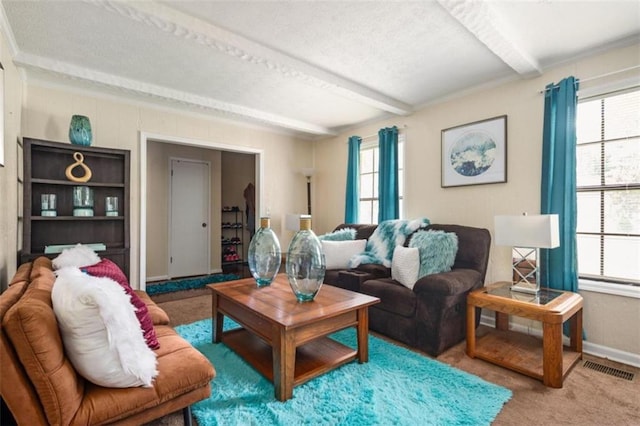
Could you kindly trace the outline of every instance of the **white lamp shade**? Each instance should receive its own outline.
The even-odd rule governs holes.
[[[495,216],[494,230],[495,244],[507,246],[529,248],[554,248],[559,246],[559,226],[557,213],[548,215],[520,215],[506,216],[508,215]]]
[[[285,228],[288,230],[292,231],[296,231],[300,230],[300,219],[303,218],[311,218],[311,216],[310,215],[302,214],[287,214],[285,218]]]

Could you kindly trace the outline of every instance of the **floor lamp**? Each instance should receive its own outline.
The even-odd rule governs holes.
[[[307,179],[307,214],[311,216],[311,177],[314,173],[314,169],[312,168],[304,168],[303,170],[302,168],[302,173]]]

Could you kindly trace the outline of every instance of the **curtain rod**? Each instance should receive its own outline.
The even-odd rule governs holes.
[[[395,126],[398,127],[398,134],[403,133],[403,130],[407,128],[408,127],[406,124],[401,126]],[[369,139],[378,136],[377,132],[376,134],[369,135],[364,137],[361,137],[361,140]]]
[[[576,83],[582,83],[598,79],[625,72],[640,68],[640,65],[634,66],[606,73],[582,79],[576,79]],[[546,88],[538,92],[541,94],[550,89]],[[553,88],[559,87],[555,83],[552,87]]]

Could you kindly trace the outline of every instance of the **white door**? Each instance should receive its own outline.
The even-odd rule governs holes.
[[[170,210],[169,233],[170,237],[169,264],[169,274],[170,278],[210,274],[210,234],[209,219],[210,193],[209,186],[210,178],[209,163],[187,160],[171,159]]]

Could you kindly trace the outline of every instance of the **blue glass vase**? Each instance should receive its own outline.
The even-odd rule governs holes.
[[[69,130],[69,138],[71,143],[75,145],[90,146],[92,142],[92,131],[90,121],[88,117],[80,115],[73,115],[71,119]]]
[[[261,218],[261,226],[252,239],[248,249],[248,262],[250,271],[256,282],[258,287],[262,287],[269,286],[277,274],[279,270],[281,262],[281,248],[277,236],[270,227],[270,218]]]
[[[299,302],[308,302],[313,300],[320,289],[323,282],[326,268],[325,259],[321,243],[315,234],[311,229],[311,218],[300,218],[300,229],[295,235],[289,245],[286,262],[286,272],[290,286],[296,297]]]

